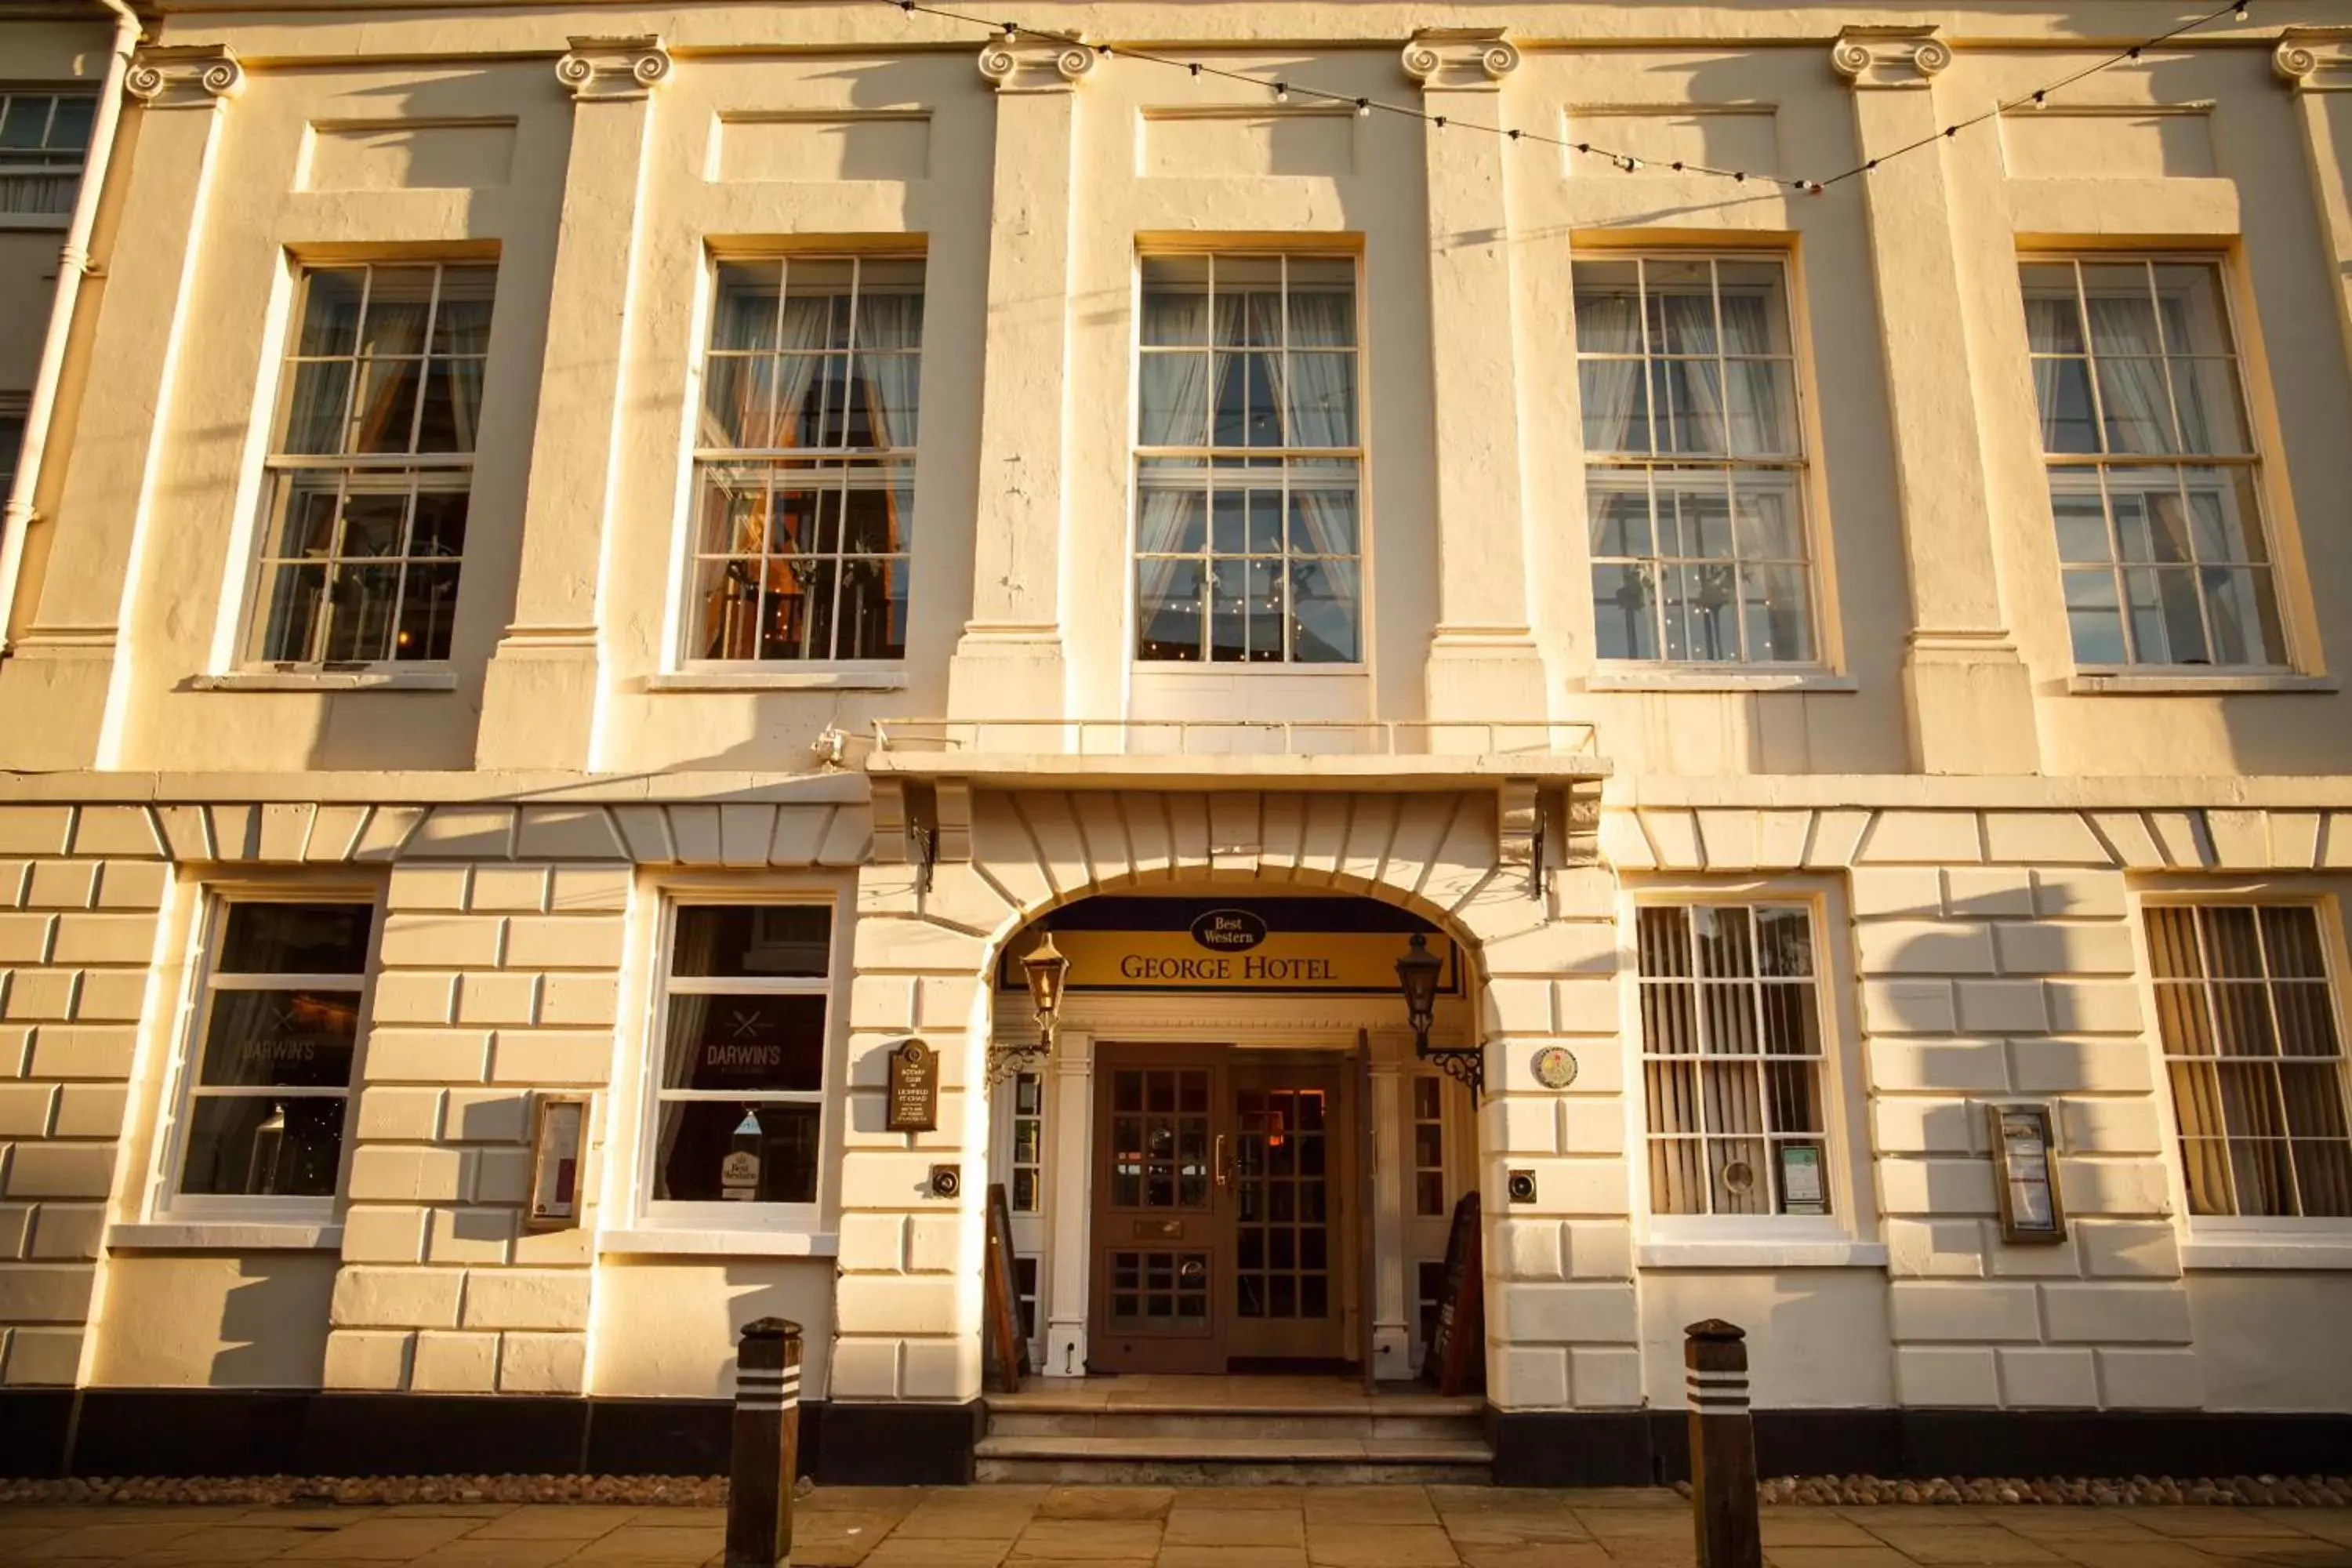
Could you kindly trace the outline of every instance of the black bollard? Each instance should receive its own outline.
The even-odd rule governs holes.
[[[1688,1384],[1691,1492],[1698,1568],[1760,1568],[1762,1559],[1758,1510],[1757,1467],[1749,1405],[1748,1362],[1742,1329],[1712,1318],[1686,1327],[1685,1356]]]
[[[724,1560],[727,1568],[776,1568],[788,1561],[793,1539],[793,1504],[796,1475],[802,1332],[799,1323],[765,1317],[745,1325],[739,1341],[737,1384],[731,1438],[730,1486]]]

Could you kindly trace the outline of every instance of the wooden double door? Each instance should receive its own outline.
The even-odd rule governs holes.
[[[1131,1047],[1098,1047],[1096,1078],[1094,1203],[1091,1216],[1090,1370],[1103,1372],[1339,1371],[1360,1362],[1360,1184],[1365,1173],[1360,1056],[1335,1051],[1278,1054],[1212,1046]]]

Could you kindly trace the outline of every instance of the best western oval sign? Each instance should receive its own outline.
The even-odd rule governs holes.
[[[1249,910],[1229,908],[1209,910],[1192,922],[1190,932],[1195,943],[1212,952],[1237,952],[1255,948],[1266,940],[1268,932],[1265,920]]]
[[[1449,963],[1442,989],[1454,993],[1459,984],[1453,944],[1427,922],[1405,910],[1366,899],[1276,898],[1228,903],[1119,895],[1094,898],[1055,911],[1051,923],[1056,947],[1069,962],[1064,985],[1070,991],[1226,991],[1395,994],[1399,986],[1394,966],[1417,931]],[[1017,961],[1036,940],[1034,930],[1009,949],[999,983],[1013,990],[1026,986]]]

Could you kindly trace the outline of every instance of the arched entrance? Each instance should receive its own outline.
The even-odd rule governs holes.
[[[1346,1373],[1394,1381],[1412,1374],[1454,1200],[1476,1186],[1474,1109],[1468,1090],[1416,1054],[1394,965],[1417,934],[1444,959],[1433,1046],[1473,1046],[1471,955],[1437,922],[1391,901],[1296,885],[1273,892],[1202,882],[1093,894],[1047,910],[1013,933],[998,952],[991,1001],[992,1169],[1008,1190],[1034,1353],[1048,1373]],[[1069,963],[1055,1050],[1037,1055],[1034,1010],[1020,960],[1048,929]]]

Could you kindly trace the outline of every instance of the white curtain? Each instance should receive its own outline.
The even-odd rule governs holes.
[[[1585,449],[1590,453],[1647,453],[1651,450],[1643,360],[1637,358],[1582,359],[1579,365]],[[1610,288],[1580,293],[1575,301],[1580,345],[1603,345],[1610,351],[1638,355],[1643,345],[1638,297],[1632,291]]]
[[[453,356],[438,367],[448,379],[449,397],[457,449],[470,452],[477,448],[490,321],[488,310],[460,313],[446,322],[446,352]]]
[[[913,349],[919,342],[923,301],[919,294],[878,294],[858,300],[858,373],[865,380],[875,446],[885,449],[911,447],[917,444],[919,354],[909,352],[874,352]]]
[[[706,994],[673,995],[669,998],[661,1080],[664,1089],[684,1089],[691,1082],[695,1062],[701,1050],[711,997]],[[674,953],[670,970],[673,974],[701,974],[710,973],[722,919],[681,910],[677,919]],[[669,1161],[683,1128],[690,1102],[667,1101],[660,1107],[658,1145],[655,1167],[657,1196],[667,1194]]]
[[[1196,291],[1150,291],[1143,297],[1142,341],[1147,343],[1203,344],[1203,352],[1150,355],[1159,397],[1142,408],[1137,443],[1141,447],[1196,446],[1205,439],[1209,414],[1213,354],[1204,349],[1208,340],[1208,297]],[[1148,558],[1139,561],[1138,615],[1143,620],[1166,595],[1176,573],[1190,563],[1165,557],[1167,552],[1186,547],[1185,536],[1206,510],[1206,468],[1139,470],[1137,554]],[[1220,320],[1236,319],[1221,310]]]
[[[0,177],[0,215],[59,215],[71,213],[80,179],[80,170],[65,173],[16,173]]]
[[[2092,341],[2096,349],[2098,386],[2110,451],[2134,454],[2160,454],[2175,450],[2171,416],[2155,316],[2144,294],[2120,298],[2092,293],[2088,298]]]

